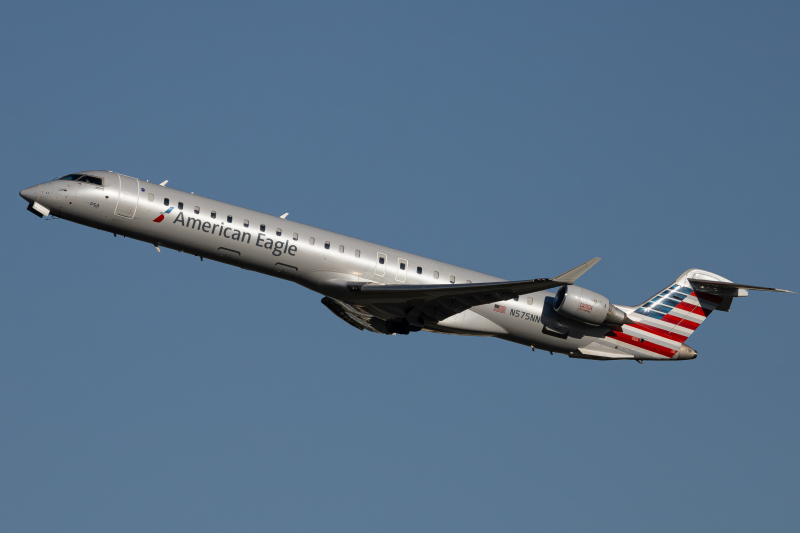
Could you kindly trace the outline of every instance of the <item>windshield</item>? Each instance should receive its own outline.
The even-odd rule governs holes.
[[[69,180],[81,182],[85,182],[101,186],[103,186],[103,182],[102,178],[95,177],[86,175],[74,174],[69,174],[58,179],[61,180]]]

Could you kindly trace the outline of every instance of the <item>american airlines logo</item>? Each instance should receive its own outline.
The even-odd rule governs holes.
[[[229,226],[224,226],[225,223],[215,224],[192,217],[184,217],[183,212],[179,212],[172,224],[179,224],[185,228],[193,229],[246,244],[251,244],[252,234]],[[262,233],[258,233],[254,245],[271,251],[273,256],[279,256],[285,253],[291,256],[295,256],[298,249],[296,245],[290,245],[290,241],[274,241]],[[160,222],[164,218],[163,214],[167,214],[174,208],[171,208],[153,221]]]

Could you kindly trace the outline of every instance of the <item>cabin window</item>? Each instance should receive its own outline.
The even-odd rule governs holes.
[[[310,245],[314,245],[315,244],[315,240],[314,237],[310,237],[309,239],[309,243]]]
[[[325,250],[326,249],[330,249],[330,242],[328,242],[326,241],[324,245]]]
[[[454,284],[456,279],[454,275],[451,275],[450,278],[450,283],[453,283]]]
[[[471,280],[466,280],[467,285],[468,284],[471,284],[472,283]]]
[[[228,223],[232,223],[233,218],[231,217],[233,216],[228,215],[227,217],[227,221]]]
[[[281,236],[282,234],[282,229],[278,228],[277,230],[276,228],[276,234],[277,236]]]
[[[417,267],[416,272],[417,270],[417,274],[421,275],[422,273],[422,267]]]
[[[345,248],[344,245],[340,245],[339,247],[339,251],[340,253],[344,253]]]
[[[260,230],[261,232],[265,232],[266,231],[266,227],[265,224],[261,224],[260,226]]]
[[[249,227],[249,220],[245,219],[244,219],[243,223],[244,227]]]
[[[439,273],[438,271],[434,271],[433,273],[433,277],[434,279],[438,279],[439,277]]]
[[[384,264],[385,262],[385,257],[381,256],[379,258],[379,264]]]
[[[211,211],[211,218],[214,219],[216,218],[216,213],[215,211]]]
[[[178,204],[178,208],[179,210],[183,210],[183,202],[179,202]]]
[[[406,263],[404,262],[400,262],[400,268],[401,270],[405,270],[406,268]]]
[[[355,252],[355,257],[359,258],[361,254],[360,250],[356,249]]]
[[[155,201],[154,200],[154,196],[151,192],[149,195],[148,193],[148,200],[151,202]]]
[[[298,233],[293,233],[293,240],[296,241],[300,238],[299,237]]]
[[[518,302],[519,300],[519,296],[515,296],[513,299]]]
[[[528,297],[527,300],[528,305],[532,305],[533,303],[533,299],[532,297]]]
[[[199,206],[195,206],[194,208],[194,212],[195,214],[199,214],[200,213],[200,209]]]
[[[164,204],[165,206],[169,206],[169,199],[167,198],[164,199]]]

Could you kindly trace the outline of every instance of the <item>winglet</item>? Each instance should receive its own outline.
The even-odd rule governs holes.
[[[601,258],[595,258],[587,262],[552,279],[552,281],[562,283],[566,285],[573,285],[577,279],[584,274],[598,262],[599,262]]]

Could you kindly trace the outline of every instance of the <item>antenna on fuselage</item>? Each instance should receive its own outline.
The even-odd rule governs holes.
[[[167,184],[169,180],[166,180],[162,182],[158,185],[162,186],[166,186],[166,184]]]
[[[287,213],[285,213],[279,218],[283,219],[287,219],[285,218],[289,215],[288,211]]]

